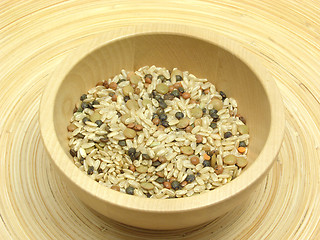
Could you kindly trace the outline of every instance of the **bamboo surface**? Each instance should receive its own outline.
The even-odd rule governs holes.
[[[0,239],[183,239],[320,239],[320,203],[319,110],[320,86],[319,82],[320,56],[320,3],[311,0],[299,1],[274,0],[256,1],[249,0],[203,1],[190,0],[162,1],[123,1],[81,0],[59,1],[53,0],[33,1],[29,0],[19,1],[1,0],[0,5],[0,111],[2,115],[0,122]],[[263,63],[268,67],[280,89],[286,109],[286,133],[279,157],[267,177],[246,204],[207,224],[189,229],[170,231],[155,231],[132,228],[112,221],[92,211],[79,201],[57,176],[50,164],[41,139],[38,120],[38,113],[40,97],[47,80],[58,65],[71,51],[84,42],[94,39],[97,34],[120,27],[138,24],[146,22],[174,22],[213,29],[239,42],[246,48],[263,58]]]

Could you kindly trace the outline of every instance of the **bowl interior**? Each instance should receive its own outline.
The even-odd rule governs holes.
[[[131,36],[115,40],[101,47],[82,58],[72,69],[63,80],[55,100],[54,109],[54,126],[61,146],[68,155],[67,133],[66,128],[72,115],[72,111],[81,94],[85,93],[99,81],[110,78],[119,73],[123,69],[132,71],[146,65],[153,65],[165,67],[169,69],[176,67],[182,70],[186,70],[200,78],[206,78],[216,86],[218,90],[223,90],[227,95],[236,99],[238,103],[238,112],[246,118],[250,131],[250,143],[248,157],[249,164],[245,171],[247,171],[255,160],[263,148],[268,137],[271,121],[271,117],[270,104],[265,89],[252,69],[237,57],[224,49],[210,42],[189,36],[169,33],[160,33],[152,34],[150,33]]]

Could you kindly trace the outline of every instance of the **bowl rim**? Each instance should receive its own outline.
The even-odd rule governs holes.
[[[271,167],[280,149],[284,135],[285,123],[284,107],[279,90],[267,69],[260,62],[259,57],[235,41],[211,29],[180,24],[158,23],[150,23],[120,28],[96,35],[94,39],[85,43],[72,51],[58,66],[59,70],[53,72],[43,93],[41,98],[39,118],[42,138],[46,149],[58,170],[75,185],[88,194],[105,202],[111,205],[132,210],[159,212],[172,212],[189,211],[195,209],[204,208],[227,200],[233,198],[238,195],[249,187],[262,180]],[[144,34],[172,34],[185,36],[198,39],[218,46],[224,49],[238,58],[250,68],[260,81],[266,93],[269,102],[271,117],[270,130],[264,146],[257,158],[247,170],[242,173],[240,177],[236,178],[229,183],[212,191],[191,197],[170,199],[170,204],[168,204],[168,200],[143,198],[129,195],[118,192],[105,187],[93,180],[88,181],[88,176],[77,168],[62,148],[55,131],[54,121],[54,108],[49,106],[53,106],[61,84],[68,73],[78,62],[94,51],[106,45],[116,41]]]

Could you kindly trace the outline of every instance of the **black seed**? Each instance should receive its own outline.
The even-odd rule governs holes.
[[[211,165],[211,161],[207,160],[204,160],[203,163],[202,163],[204,167],[210,167]]]
[[[215,122],[211,122],[210,127],[214,129],[218,126],[217,125]]]
[[[208,151],[206,152],[211,158],[213,156],[214,152],[215,151]]]
[[[170,100],[170,101],[174,99],[174,96],[170,93],[166,93],[164,96],[164,100]]]
[[[164,110],[162,108],[158,108],[156,112],[156,113],[159,117],[160,119],[160,114],[164,114]]]
[[[156,99],[159,103],[162,99],[163,100],[160,95],[156,94],[154,97],[154,99]]]
[[[85,94],[81,95],[80,100],[82,101],[86,99],[88,97],[86,96],[88,95]]]
[[[214,118],[215,114],[216,116],[218,111],[214,109],[211,109],[209,110],[209,114],[212,118],[213,116]]]
[[[79,161],[82,165],[83,163],[85,159],[85,157],[84,159],[81,155]]]
[[[204,114],[205,114],[207,110],[206,108],[202,108],[203,115]]]
[[[91,121],[88,117],[84,117],[82,120],[82,121],[84,124],[88,121]]]
[[[83,109],[88,108],[88,103],[84,102],[81,103],[81,108]]]
[[[159,78],[162,82],[166,80],[164,76],[163,75],[159,75],[158,78],[158,80]]]
[[[99,127],[104,123],[100,120],[96,120],[95,122],[98,126]]]
[[[214,122],[215,122],[219,121],[219,115],[215,113],[216,114],[214,114],[211,116]]]
[[[222,100],[223,102],[226,98],[226,94],[222,91],[219,92],[222,98]]]
[[[134,155],[136,160],[138,160],[141,154],[141,152],[136,152]]]
[[[134,148],[129,148],[128,153],[128,155],[134,155],[136,153],[136,149]]]
[[[109,138],[107,137],[102,137],[104,138],[100,138],[100,141],[105,143],[106,142],[110,141],[109,140]]]
[[[148,79],[152,80],[152,75],[150,74],[146,74],[144,78],[150,78]]]
[[[165,178],[161,177],[158,177],[155,181],[158,183],[163,184],[161,183],[165,182]]]
[[[129,155],[129,156],[132,161],[137,160],[135,158],[135,154],[133,154]]]
[[[103,171],[101,168],[100,168],[99,167],[97,171],[99,174],[104,172]]]
[[[188,174],[185,180],[189,183],[193,182],[195,179],[195,175],[191,174],[189,176]]]
[[[171,186],[174,190],[177,190],[181,188],[180,183],[177,181],[172,181]]]
[[[178,90],[176,89],[171,92],[171,94],[175,97],[179,98],[180,96],[180,94]]]
[[[150,198],[151,196],[151,195],[148,191],[146,194],[147,198]]]
[[[126,79],[121,79],[116,83],[118,84],[122,82],[126,81]]]
[[[183,80],[182,76],[178,75],[176,75],[176,81],[182,81]]]
[[[247,147],[246,143],[244,141],[240,141],[239,143],[239,147]]]
[[[82,139],[86,136],[80,133],[79,132],[76,136],[75,134],[75,137],[79,138],[83,138]]]
[[[228,138],[232,136],[232,133],[228,131],[229,132],[224,133],[224,138]]]
[[[93,105],[90,103],[87,104],[87,105],[89,109],[94,109]]]
[[[92,175],[94,170],[94,167],[93,166],[89,166],[87,172],[88,175]]]
[[[159,102],[159,106],[164,109],[168,106],[167,105],[164,101],[164,100],[160,101]]]
[[[69,149],[71,150],[69,151],[72,157],[73,157],[77,156],[77,152],[73,149]]]
[[[142,159],[145,160],[150,160],[151,159],[149,155],[147,154],[142,154]]]
[[[129,96],[125,96],[124,99],[125,103],[126,102],[131,99],[130,98]]]
[[[167,115],[165,113],[161,113],[159,116],[159,119],[163,121],[163,120],[167,120]]]
[[[167,120],[163,120],[162,122],[161,120],[161,125],[167,128],[168,126],[169,128],[169,124]]]
[[[119,145],[123,147],[127,145],[125,140],[119,140],[118,142],[118,146]]]
[[[184,113],[180,112],[177,112],[175,115],[175,117],[179,120],[183,118],[184,117]]]
[[[82,106],[81,108],[80,106],[77,110],[77,112],[82,112],[83,110]]]
[[[134,192],[135,188],[131,186],[127,187],[125,191],[126,191],[126,193],[130,195],[134,195]]]
[[[156,161],[152,163],[152,166],[157,167],[161,165],[161,162],[160,161]]]
[[[185,93],[183,92],[185,91],[183,87],[178,87],[178,91],[181,93]]]
[[[100,103],[96,100],[95,99],[92,103],[92,105],[99,105]]]

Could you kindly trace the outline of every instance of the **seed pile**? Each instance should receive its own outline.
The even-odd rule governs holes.
[[[70,125],[68,127],[70,153],[76,165],[93,179],[103,185],[117,191],[136,196],[162,199],[178,197],[188,197],[214,189],[227,183],[240,174],[242,169],[247,165],[247,147],[249,143],[248,127],[244,118],[237,113],[237,103],[235,99],[227,97],[224,92],[216,90],[215,86],[205,79],[200,79],[187,72],[183,72],[175,68],[171,71],[164,68],[144,66],[135,72],[127,72],[123,69],[120,74],[111,79],[101,82],[80,97],[80,102],[76,104]]]

